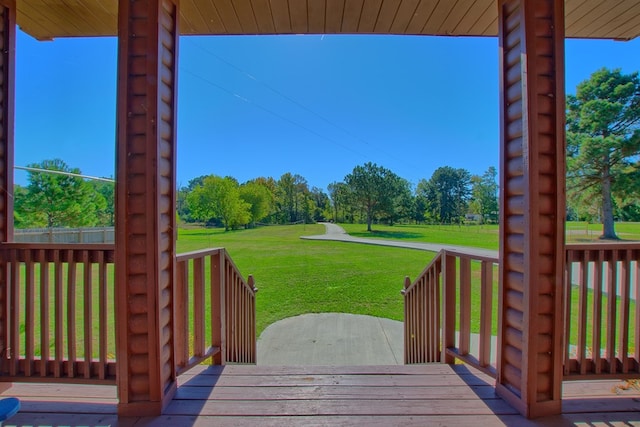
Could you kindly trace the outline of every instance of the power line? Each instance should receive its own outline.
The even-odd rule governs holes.
[[[340,143],[333,139],[325,136],[309,128],[286,117],[263,106],[254,102],[249,99],[238,94],[220,85],[185,68],[181,68],[180,70],[230,95],[239,99],[244,102],[262,110],[280,119],[304,130],[316,136],[342,148],[366,159],[367,156],[345,145]]]
[[[14,166],[14,169],[25,170],[25,171],[34,172],[55,174],[76,177],[104,182],[115,183],[115,179],[97,177],[62,171],[45,169],[32,167]]]
[[[305,105],[281,92],[270,85],[260,80],[240,67],[232,63],[201,45],[190,40],[190,44],[198,48],[204,52],[210,55],[231,68],[237,71],[249,79],[254,81],[270,91],[308,112],[330,125],[339,130],[351,138],[371,148],[373,147],[368,141],[354,134],[345,128],[333,122]],[[406,159],[401,159],[386,151],[376,147],[376,150],[381,152],[389,157],[405,163]],[[357,153],[367,158],[367,156]],[[245,99],[240,97],[238,98]]]

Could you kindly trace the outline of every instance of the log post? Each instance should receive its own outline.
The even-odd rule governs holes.
[[[562,298],[564,262],[565,173],[564,20],[564,0],[499,0],[501,151],[500,285],[497,393],[526,416],[531,418],[561,413],[562,353]]]
[[[159,415],[174,395],[176,388],[176,370],[174,362],[173,305],[173,288],[175,281],[175,222],[176,100],[179,8],[177,0],[119,0],[118,25],[119,48],[118,55],[117,148],[116,239],[116,306],[119,415]]]

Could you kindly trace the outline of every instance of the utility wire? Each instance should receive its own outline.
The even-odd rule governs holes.
[[[249,79],[254,81],[270,91],[290,102],[344,133],[351,138],[371,148],[373,147],[368,141],[354,134],[345,128],[333,122],[315,111],[283,93],[270,85],[258,79],[248,72],[206,48],[197,43],[190,41],[190,44],[198,48],[233,69],[237,71]],[[406,162],[406,159],[401,159],[386,151],[376,148],[376,150],[381,152],[387,156],[401,162]]]
[[[55,174],[76,177],[104,182],[115,183],[114,179],[91,176],[85,175],[69,172],[54,170],[44,169],[32,167],[14,166],[14,169],[25,170],[25,171],[34,172]]]
[[[300,128],[343,149],[351,152],[366,159],[367,156],[331,138],[325,136],[272,110],[269,109],[220,85],[185,68],[181,68],[180,71],[184,72],[240,100],[266,112],[290,124]]]

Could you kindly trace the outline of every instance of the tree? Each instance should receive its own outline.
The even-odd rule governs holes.
[[[638,193],[640,171],[637,160],[640,153],[640,80],[637,72],[627,75],[622,74],[619,69],[611,70],[604,68],[593,73],[589,79],[580,83],[577,88],[576,95],[567,95],[567,190],[569,199],[576,205],[594,204],[594,198],[585,196],[598,194],[597,204],[600,209],[603,228],[602,239],[617,239],[614,227],[614,219],[615,197],[623,201],[627,197]]]
[[[95,180],[89,182],[94,192],[100,194],[104,199],[105,203],[97,205],[98,210],[96,214],[98,218],[98,225],[105,226],[113,226],[115,223],[115,183],[111,182],[99,181]]]
[[[331,203],[334,213],[334,222],[340,222],[345,220],[345,210],[346,206],[349,202],[349,189],[347,185],[343,182],[332,182],[327,187]],[[344,214],[341,218],[339,214],[341,208]]]
[[[43,172],[29,171],[27,193],[18,204],[18,210],[22,223],[41,224],[47,227],[71,227],[94,226],[98,223],[97,211],[106,209],[106,202],[103,196],[98,192],[86,181],[79,177]],[[30,164],[29,167],[48,170],[81,174],[80,170],[76,168],[71,168],[61,159],[44,160],[38,164]],[[26,219],[27,215],[30,219]]]
[[[475,212],[480,215],[482,222],[497,222],[499,206],[498,197],[497,171],[495,167],[491,166],[485,172],[482,176],[472,176],[471,181],[472,191],[471,189],[472,199],[471,204],[474,206]]]
[[[253,225],[267,216],[271,213],[273,202],[273,195],[265,185],[255,181],[250,181],[240,186],[239,191],[240,198],[249,205],[250,223]]]
[[[428,211],[431,217],[436,221],[442,223],[459,223],[467,210],[470,193],[470,173],[464,169],[455,169],[449,166],[437,168],[429,181],[422,180],[418,183],[417,190],[418,194],[427,200]]]
[[[345,182],[353,196],[353,200],[357,206],[363,210],[365,214],[367,223],[367,231],[372,231],[371,225],[376,215],[382,212],[388,212],[392,209],[395,196],[401,192],[400,184],[403,180],[391,171],[373,163],[369,162],[361,166],[356,166],[350,174],[345,177]]]
[[[187,202],[194,218],[198,220],[207,221],[213,218],[220,219],[226,231],[239,225],[248,224],[250,220],[250,205],[242,200],[240,196],[239,186],[236,180],[230,177],[223,177],[211,175],[204,178],[202,184],[198,185],[191,191],[187,197]]]

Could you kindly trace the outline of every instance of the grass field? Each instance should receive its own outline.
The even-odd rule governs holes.
[[[324,225],[297,225],[293,226],[274,226],[228,232],[216,229],[201,229],[179,230],[178,251],[183,252],[209,247],[225,247],[244,276],[253,273],[259,291],[257,299],[257,330],[259,335],[269,324],[284,318],[306,313],[329,312],[339,312],[371,315],[399,320],[403,319],[403,301],[400,293],[406,274],[414,279],[433,257],[433,253],[411,250],[336,242],[302,240],[298,236],[324,233]]]

